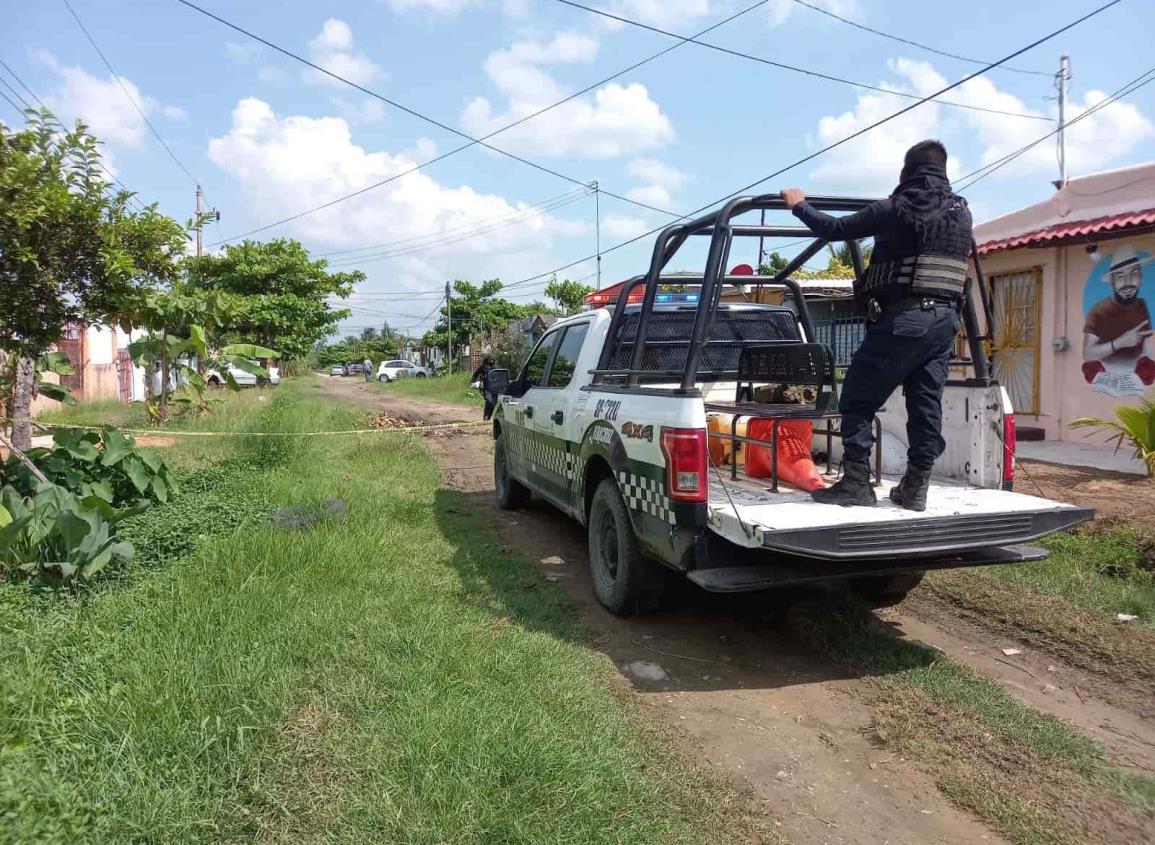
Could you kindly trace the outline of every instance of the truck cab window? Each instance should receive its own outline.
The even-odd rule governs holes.
[[[574,375],[578,358],[580,354],[588,329],[588,322],[583,324],[570,326],[566,331],[559,347],[549,374],[548,387],[561,388],[568,386]]]
[[[561,333],[556,331],[546,335],[532,353],[523,368],[520,379],[527,387],[543,386],[545,382],[545,370],[551,353]]]

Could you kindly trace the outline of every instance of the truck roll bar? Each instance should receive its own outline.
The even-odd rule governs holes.
[[[808,229],[794,226],[731,225],[732,219],[748,212],[762,210],[787,211],[787,206],[778,193],[732,198],[716,211],[668,226],[656,236],[647,273],[629,279],[622,287],[594,377],[610,374],[608,368],[631,294],[641,284],[645,289],[628,368],[614,370],[612,374],[625,376],[627,386],[637,386],[641,377],[657,373],[641,368],[659,287],[664,283],[701,287],[680,388],[683,392],[695,388],[703,350],[711,335],[723,288],[728,285],[778,286],[790,290],[809,342],[815,337],[814,325],[800,286],[790,277],[829,243],[818,237],[773,277],[755,276],[732,276],[725,274],[734,237],[805,237],[812,234]],[[662,277],[663,270],[691,236],[709,236],[710,242],[702,277]],[[989,371],[973,297],[968,295],[964,304],[964,317],[977,379],[989,379]],[[807,197],[807,202],[821,211],[856,212],[873,203],[873,199],[819,195]],[[855,289],[860,286],[865,270],[861,251],[856,241],[846,241],[855,275]],[[980,297],[990,326],[992,311],[976,249],[974,255]]]

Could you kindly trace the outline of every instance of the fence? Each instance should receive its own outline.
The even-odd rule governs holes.
[[[834,355],[835,366],[841,368],[849,366],[851,358],[863,340],[866,328],[864,317],[847,317],[814,321],[815,341],[829,346]]]

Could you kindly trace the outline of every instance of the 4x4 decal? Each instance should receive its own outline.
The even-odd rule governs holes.
[[[624,437],[631,439],[638,439],[652,442],[654,434],[654,426],[651,424],[644,425],[628,421],[621,426],[621,432]]]

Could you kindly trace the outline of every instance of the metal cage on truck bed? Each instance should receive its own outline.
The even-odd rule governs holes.
[[[802,291],[791,276],[829,243],[798,226],[733,225],[734,218],[753,211],[785,211],[787,206],[778,194],[735,198],[713,213],[667,227],[656,237],[648,273],[629,279],[622,285],[603,351],[592,379],[601,389],[661,389],[694,394],[700,381],[736,380],[740,353],[745,346],[770,343],[814,343],[818,336]],[[728,319],[722,333],[716,332],[716,320],[724,287],[747,285],[785,288],[791,295],[806,338],[764,336],[774,328],[757,324],[768,319],[765,312],[750,314],[749,333],[732,329],[739,321]],[[733,276],[724,274],[735,238],[815,238],[812,242],[774,276]],[[711,237],[704,271],[700,277],[663,275],[663,270],[692,235]],[[966,296],[963,313],[975,380],[989,383],[989,369],[973,296]],[[658,289],[663,285],[701,288],[697,306],[655,311]],[[806,198],[813,207],[827,212],[855,212],[872,203],[871,199],[818,196]],[[857,242],[846,241],[858,285],[865,268]],[[991,310],[976,253],[977,287],[990,328]],[[631,293],[640,286],[645,286],[640,309],[626,309]],[[685,324],[693,313],[692,325],[687,337]],[[826,350],[833,363],[833,351]]]

